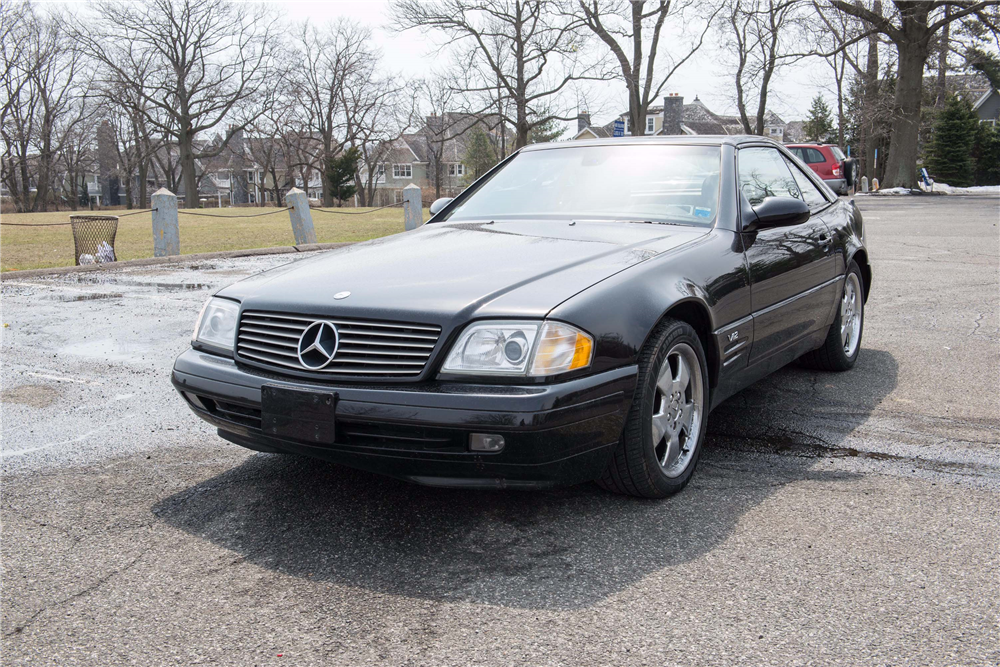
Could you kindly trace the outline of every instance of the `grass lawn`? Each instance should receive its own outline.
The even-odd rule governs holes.
[[[181,209],[179,218],[181,250],[182,254],[293,245],[294,241],[288,211],[283,211],[256,218],[244,217],[267,211],[262,208],[240,208],[236,209],[204,209],[197,212],[227,215],[228,219],[187,216]],[[75,265],[71,226],[23,228],[0,225],[0,271]],[[402,208],[388,208],[366,215],[340,215],[313,211],[313,220],[318,242],[345,242],[367,240],[404,231]],[[115,248],[119,261],[153,256],[152,220],[150,212],[119,219]],[[0,221],[6,223],[33,224],[68,222],[71,211],[42,213],[2,214]],[[111,216],[128,211],[108,211]],[[430,217],[424,208],[424,221]],[[353,212],[367,209],[344,209]]]

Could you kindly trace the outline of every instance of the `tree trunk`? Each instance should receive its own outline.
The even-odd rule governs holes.
[[[198,200],[197,182],[193,152],[193,137],[185,130],[181,130],[178,139],[179,157],[181,169],[181,180],[185,193],[184,208],[197,208]]]
[[[884,186],[912,188],[916,186],[917,181],[915,168],[918,152],[919,129],[923,70],[929,51],[926,40],[921,42],[897,44],[898,58],[898,75],[894,100],[890,150],[886,165]]]
[[[946,23],[942,29],[940,38],[937,68],[936,91],[935,107],[939,108],[943,106],[946,98],[946,84],[947,58],[950,47],[949,27],[951,23]],[[944,10],[945,14],[945,20],[948,20],[950,16],[950,6],[946,5]]]
[[[878,49],[879,39],[877,35],[873,34],[868,39],[868,52],[862,92],[861,133],[861,144],[863,152],[863,159],[864,173],[870,179],[875,178],[875,158],[877,147],[877,138],[874,131],[875,113],[877,103],[879,83],[879,56]],[[881,0],[875,0],[872,7],[873,14],[881,15]]]
[[[363,207],[367,206],[366,188],[360,176],[360,170],[355,175],[355,184],[359,207]],[[370,166],[367,172],[371,173]]]
[[[138,166],[139,196],[138,208],[142,209],[147,206],[147,188],[148,166],[148,161],[144,160],[141,160]]]
[[[325,133],[324,138],[324,144],[323,161],[321,169],[322,176],[321,180],[321,184],[323,195],[323,206],[328,208],[333,206],[333,198],[327,178],[328,174],[328,168],[329,160],[333,157],[332,152],[332,137]]]

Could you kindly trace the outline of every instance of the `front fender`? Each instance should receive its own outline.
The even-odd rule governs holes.
[[[552,309],[547,317],[574,323],[595,336],[595,352],[591,373],[636,363],[639,354],[656,325],[669,313],[698,308],[704,316],[700,323],[691,322],[705,342],[715,385],[718,378],[720,356],[716,332],[749,315],[751,305],[748,273],[743,253],[742,241],[736,232],[714,229],[695,241],[647,260],[612,276],[584,290]]]

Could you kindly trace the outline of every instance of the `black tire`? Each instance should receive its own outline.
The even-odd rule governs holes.
[[[636,393],[624,426],[622,437],[603,475],[597,482],[602,488],[613,492],[644,498],[663,498],[678,492],[686,486],[696,468],[707,426],[707,415],[710,398],[707,366],[701,341],[693,328],[688,323],[668,318],[658,324],[639,356]],[[683,343],[690,347],[696,355],[703,404],[699,415],[691,420],[698,424],[697,436],[687,441],[686,445],[694,448],[682,473],[671,478],[661,465],[651,431],[654,403],[657,398],[657,379],[669,353]]]
[[[841,299],[838,303],[836,316],[821,347],[802,356],[799,361],[805,367],[817,370],[836,372],[843,372],[853,368],[860,353],[864,326],[864,281],[858,264],[852,260],[845,278]],[[857,295],[859,323],[853,352],[849,355],[845,350],[845,346],[842,336],[842,323],[843,309],[840,305],[848,289],[848,285],[852,275],[856,278],[856,284],[861,288],[861,293]]]

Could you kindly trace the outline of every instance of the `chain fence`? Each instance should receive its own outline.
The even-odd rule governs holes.
[[[63,226],[68,226],[72,225],[72,218],[81,216],[75,214],[71,214],[71,222],[53,223],[14,223],[0,222],[0,225],[4,226],[23,227],[40,227]],[[116,215],[115,218],[121,218],[144,213],[150,213],[158,209],[145,209],[143,210],[137,210],[126,213]]]
[[[376,208],[366,211],[351,211],[327,209],[316,207],[311,207],[310,210],[320,212],[341,215],[363,215],[373,213],[385,209],[404,206],[404,202],[400,202]]]

